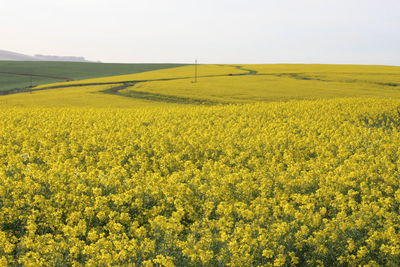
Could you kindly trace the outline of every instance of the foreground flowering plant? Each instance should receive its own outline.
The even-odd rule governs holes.
[[[345,99],[206,107],[181,107],[138,109],[32,108],[0,109],[0,265],[136,265],[228,265],[232,266],[269,265],[397,265],[400,260],[400,218],[399,214],[400,194],[399,182],[400,130],[397,110],[400,100],[368,99]]]

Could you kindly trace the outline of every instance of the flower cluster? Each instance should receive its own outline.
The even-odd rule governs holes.
[[[215,265],[222,266],[355,265],[397,265],[400,260],[400,196],[399,147],[400,133],[396,108],[400,101],[384,99],[337,99],[327,100],[204,107],[181,107],[134,109],[46,108],[8,108],[0,110],[0,265],[90,266],[107,265],[158,265],[162,266]]]

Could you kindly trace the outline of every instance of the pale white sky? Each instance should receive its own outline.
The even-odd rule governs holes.
[[[328,63],[400,65],[400,0],[210,0],[55,0],[0,0],[0,49],[29,54],[44,54],[74,56],[83,56],[91,60],[100,60],[104,62],[192,62],[196,58],[202,63]]]

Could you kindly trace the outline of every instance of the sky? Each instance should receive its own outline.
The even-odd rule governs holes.
[[[106,62],[141,63],[192,63],[196,58],[201,63],[315,63],[400,65],[400,0],[224,0],[36,0],[1,0],[0,11],[0,49],[32,55],[37,54],[68,56],[83,56],[90,60]]]

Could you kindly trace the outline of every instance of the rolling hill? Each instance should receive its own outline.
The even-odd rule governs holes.
[[[37,85],[56,82],[77,80],[98,77],[114,75],[128,74],[159,69],[181,66],[183,64],[128,64],[106,63],[72,62],[50,62],[28,61],[0,61],[0,91],[18,88],[24,88]]]
[[[14,52],[4,50],[0,50],[0,61],[57,61],[78,62],[90,62],[83,57],[69,56],[62,56],[46,55],[42,55],[38,54],[33,56]]]
[[[119,72],[125,71],[131,74],[108,76],[67,82],[63,81],[50,84],[44,84],[29,90],[30,92],[4,96],[0,98],[5,106],[76,107],[82,106],[95,107],[127,107],[186,104],[195,105],[246,104],[246,103],[336,98],[367,97],[379,97],[400,98],[400,67],[379,66],[334,65],[268,64],[266,65],[198,65],[199,76],[197,84],[193,80],[194,66],[154,65],[126,65],[127,69],[122,70],[117,68]],[[99,69],[91,69],[93,75],[110,72],[112,68],[107,68],[107,64],[95,64]],[[79,74],[77,68],[73,68],[75,77],[84,77],[83,68]],[[70,72],[56,71],[58,75],[71,76]]]
[[[36,59],[34,56],[24,55],[26,54],[17,53],[9,51],[4,50],[0,50],[0,60],[5,61],[9,61],[13,60],[18,61],[37,61],[40,59]]]

